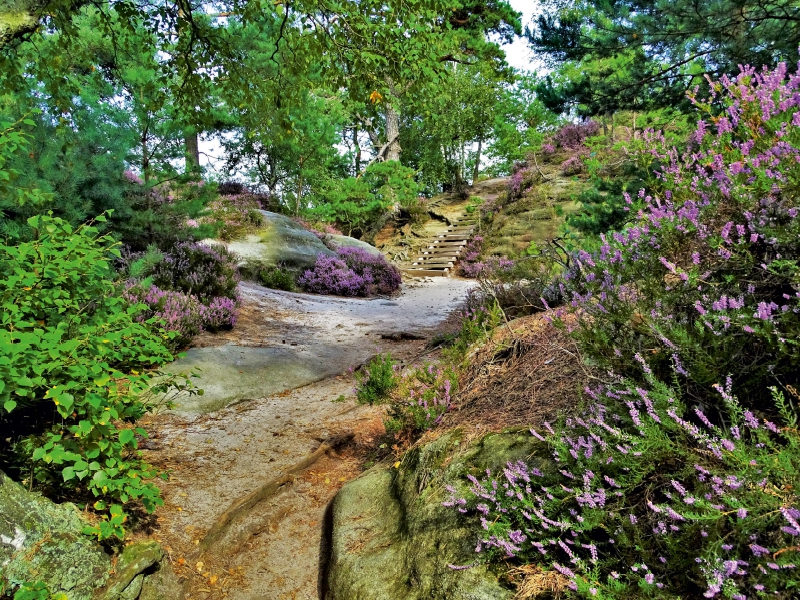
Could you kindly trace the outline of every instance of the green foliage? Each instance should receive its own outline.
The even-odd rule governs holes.
[[[458,371],[451,366],[438,366],[428,362],[403,374],[396,394],[394,394],[389,404],[387,417],[384,422],[387,432],[396,436],[399,434],[414,435],[427,431],[439,423],[444,414],[451,408],[453,399],[458,387]]]
[[[363,371],[356,371],[355,376],[357,384],[356,389],[356,395],[358,403],[372,405],[380,403],[389,397],[390,392],[399,384],[396,362],[389,353],[385,355],[379,355],[372,359]]]
[[[65,594],[52,594],[45,584],[41,582],[32,583],[28,582],[22,584],[13,595],[13,600],[69,600]]]
[[[258,277],[261,284],[268,288],[292,292],[297,291],[296,274],[290,270],[279,267],[273,267],[271,268],[261,268],[258,272]]]
[[[119,256],[115,241],[89,224],[76,228],[58,217],[38,216],[28,219],[34,238],[14,246],[0,245],[0,296],[2,303],[0,338],[0,402],[12,421],[18,417],[21,424],[33,415],[38,426],[32,430],[22,425],[13,436],[30,435],[13,446],[16,452],[21,452],[35,483],[60,487],[71,493],[84,492],[125,503],[138,500],[148,512],[161,503],[158,489],[150,480],[159,473],[139,457],[137,437],[146,437],[145,429],[130,426],[148,410],[144,394],[153,381],[147,372],[173,359],[164,345],[165,337],[152,333],[157,323],[138,323],[135,319],[138,309],[121,298],[113,281],[112,259]],[[111,517],[114,533],[121,534],[121,525]],[[169,382],[163,381],[159,387],[165,391]],[[96,531],[102,538],[110,529]]]
[[[540,88],[540,95],[550,107],[561,112],[576,104],[584,114],[602,114],[621,109],[644,110],[654,107],[689,107],[684,91],[706,83],[704,76],[716,77],[735,71],[738,65],[774,66],[780,61],[793,60],[800,40],[800,27],[795,16],[796,7],[791,0],[778,0],[768,3],[751,0],[724,0],[699,4],[689,0],[630,0],[619,2],[592,0],[569,2],[547,0],[534,26],[526,32],[534,48],[557,65],[563,65],[562,71]]]
[[[362,177],[330,180],[321,192],[314,213],[324,219],[334,222],[350,235],[359,232],[363,233],[374,220],[390,207],[414,207],[417,202],[419,188],[414,179],[415,171],[394,161],[388,161],[374,164],[367,169]]]

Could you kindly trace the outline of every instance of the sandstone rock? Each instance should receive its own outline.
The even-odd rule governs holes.
[[[29,492],[0,471],[0,566],[0,576],[14,584],[40,581],[46,584],[52,593],[64,593],[72,600],[88,600],[93,597],[94,590],[105,582],[111,569],[111,559],[98,544],[80,532],[87,525],[75,506],[68,503],[58,505],[34,493]]]
[[[466,490],[466,475],[471,473],[479,477],[486,468],[497,470],[508,462],[523,459],[543,468],[548,459],[548,450],[525,430],[488,435],[472,443],[464,443],[461,430],[455,430],[424,446],[409,451],[398,468],[383,466],[376,467],[344,486],[335,499],[332,508],[332,527],[326,583],[328,600],[501,600],[513,598],[514,592],[500,584],[501,574],[482,564],[466,570],[453,570],[450,565],[465,566],[476,562],[474,550],[478,529],[453,508],[442,507],[442,503],[449,495],[444,486],[451,485],[458,490]]]
[[[331,250],[336,251],[344,247],[349,247],[360,248],[374,255],[380,255],[382,254],[380,250],[368,243],[348,236],[332,234],[326,234],[322,239],[323,243]]]
[[[52,594],[62,594],[71,600],[177,600],[183,597],[182,588],[173,573],[170,585],[162,572],[167,574],[172,572],[159,565],[164,553],[156,541],[139,542],[126,547],[115,563],[99,543],[81,532],[87,525],[76,506],[70,503],[56,504],[38,494],[29,492],[0,471],[0,576],[13,586],[25,583],[43,582]],[[159,596],[152,591],[165,588],[166,593]]]
[[[255,262],[266,267],[273,267],[281,264],[291,268],[300,269],[312,268],[319,254],[334,256],[335,252],[327,248],[317,236],[285,215],[261,210],[265,223],[259,233],[247,236],[243,239],[229,242],[227,247],[241,257],[244,262]]]

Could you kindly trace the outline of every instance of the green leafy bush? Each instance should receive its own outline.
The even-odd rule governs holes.
[[[337,223],[349,235],[365,232],[369,225],[387,209],[394,206],[409,210],[412,214],[418,212],[415,207],[418,203],[419,187],[415,180],[415,171],[394,161],[389,161],[372,164],[361,177],[331,180],[325,185],[319,194],[320,198],[314,211],[320,218]]]
[[[13,600],[68,600],[67,596],[61,593],[53,595],[44,583],[40,582],[32,583],[28,582],[21,585],[14,594]]]
[[[84,493],[122,503],[137,501],[149,512],[162,503],[158,489],[151,480],[160,473],[142,460],[137,450],[137,438],[147,436],[143,429],[131,426],[148,408],[144,395],[153,381],[147,372],[173,359],[165,345],[168,335],[155,333],[157,322],[140,323],[135,320],[140,308],[125,301],[114,283],[113,259],[119,255],[116,242],[90,225],[73,228],[69,223],[51,216],[35,216],[27,221],[35,235],[32,240],[14,246],[0,245],[0,297],[2,301],[0,336],[0,398],[12,443],[3,450],[10,463],[23,461],[22,471],[40,485],[64,488],[72,495]],[[103,538],[107,532],[97,528],[94,532]],[[112,531],[121,535],[121,524]],[[96,508],[106,510],[104,502]]]
[[[386,355],[378,355],[370,361],[364,370],[355,372],[356,383],[356,395],[358,403],[373,405],[381,402],[388,398],[391,391],[397,387],[399,380],[396,362],[388,352]]]
[[[258,271],[258,277],[261,284],[268,288],[292,292],[296,291],[297,287],[296,280],[296,274],[285,268],[275,267],[263,268]]]

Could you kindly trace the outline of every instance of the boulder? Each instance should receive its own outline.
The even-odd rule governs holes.
[[[267,211],[259,210],[264,218],[264,226],[257,234],[249,235],[242,239],[229,242],[227,247],[241,257],[244,262],[255,262],[266,267],[281,265],[296,269],[314,268],[318,254],[334,256],[335,252],[326,247],[317,236],[287,216]]]
[[[348,236],[332,234],[325,234],[322,240],[326,247],[335,252],[341,248],[347,247],[360,248],[374,255],[382,255],[380,250],[368,243]]]
[[[460,491],[467,490],[466,475],[473,474],[479,478],[486,469],[499,470],[509,461],[524,460],[541,468],[550,463],[548,449],[525,430],[489,434],[474,442],[466,442],[462,430],[454,430],[427,444],[408,451],[398,466],[377,466],[343,487],[334,500],[331,509],[331,524],[328,561],[325,576],[326,600],[510,600],[516,593],[499,580],[503,573],[479,563],[474,550],[480,529],[476,518],[466,518],[456,510],[441,504],[450,496],[445,487],[449,485]],[[451,566],[475,565],[465,570],[454,570]]]
[[[116,561],[93,539],[81,532],[87,525],[76,506],[70,503],[56,504],[38,494],[29,492],[0,471],[0,576],[13,587],[26,583],[43,582],[52,595],[62,594],[71,600],[177,600],[183,597],[182,587],[171,569],[160,564],[163,552],[159,544],[153,541],[140,542],[126,547]],[[159,596],[158,590],[168,590]]]
[[[108,578],[112,565],[111,557],[92,539],[80,532],[87,524],[81,517],[79,510],[72,504],[66,503],[58,505],[36,494],[27,491],[0,471],[0,566],[0,573],[4,579],[13,584],[44,582],[51,592],[65,594],[72,600],[88,600],[93,597],[95,589],[104,584]]]

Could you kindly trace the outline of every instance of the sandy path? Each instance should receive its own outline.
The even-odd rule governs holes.
[[[178,412],[147,417],[152,437],[146,444],[147,459],[172,472],[170,480],[162,485],[166,506],[159,512],[154,537],[170,548],[174,568],[188,580],[188,598],[275,599],[317,599],[320,541],[325,508],[342,484],[360,473],[377,438],[383,433],[382,409],[356,405],[352,398],[353,381],[345,372],[379,352],[390,351],[400,359],[410,359],[422,353],[425,341],[395,342],[381,338],[382,334],[401,331],[428,335],[461,303],[470,283],[458,279],[442,278],[409,284],[397,299],[358,300],[285,293],[245,284],[242,289],[245,300],[242,320],[232,332],[198,339],[199,348],[186,358],[202,357],[207,379],[213,362],[244,392],[236,398],[226,398],[223,384],[216,405],[184,403]],[[273,497],[262,502],[202,557],[197,543],[216,519],[236,500],[279,475],[317,449],[321,441],[352,433],[355,440],[337,451],[330,452]],[[307,386],[297,387],[295,374],[281,380],[282,361],[309,366]],[[246,369],[228,359],[255,350],[263,351]],[[263,370],[270,372],[271,382],[256,379]],[[349,397],[345,402],[331,402],[342,395]]]

